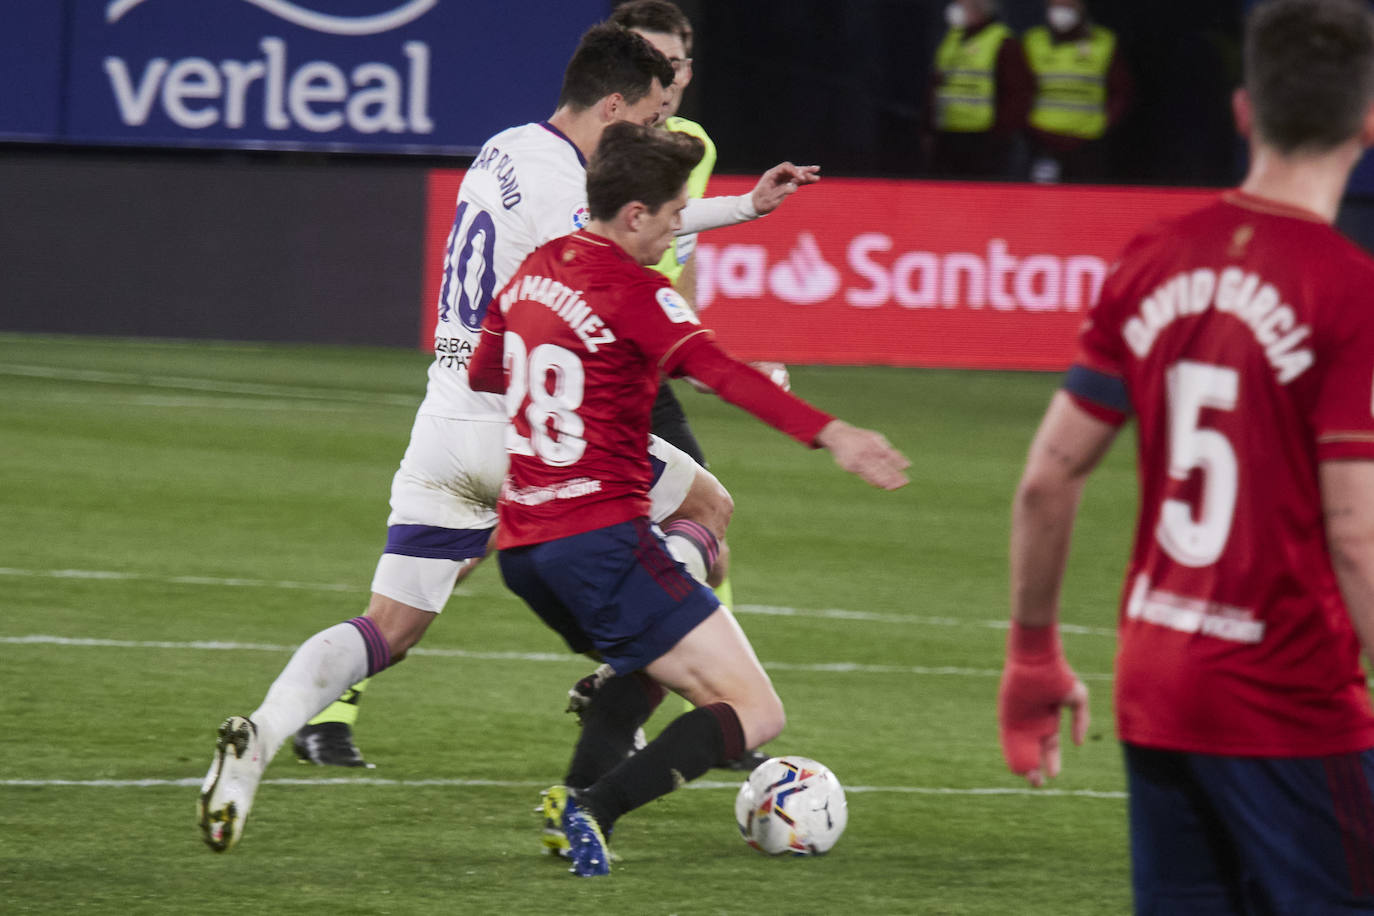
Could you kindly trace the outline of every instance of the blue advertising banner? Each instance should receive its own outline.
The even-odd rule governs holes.
[[[497,4],[461,0],[127,0],[72,0],[64,140],[85,143],[327,149],[470,154],[499,129],[548,116],[555,104],[564,67],[582,32],[608,13],[608,0],[503,0]]]
[[[0,14],[0,139],[47,141],[58,139],[61,127],[61,81],[64,61],[60,50],[62,46],[65,4],[56,0],[7,0]]]

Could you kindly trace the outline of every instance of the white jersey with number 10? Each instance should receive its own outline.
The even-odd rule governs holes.
[[[430,368],[427,393],[418,413],[457,419],[505,420],[502,397],[470,390],[466,367],[479,338],[481,324],[494,293],[501,289],[531,252],[546,242],[582,228],[588,220],[585,184],[585,160],[570,140],[547,123],[533,123],[505,130],[489,140],[469,167],[459,189],[454,223],[447,242],[435,335],[435,359]]]

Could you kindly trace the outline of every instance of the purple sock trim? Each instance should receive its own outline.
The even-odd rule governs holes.
[[[743,730],[737,714],[730,704],[723,702],[717,702],[701,708],[711,712],[716,718],[722,732],[723,740],[722,763],[733,760],[741,756],[746,748]]]
[[[391,661],[391,653],[387,641],[373,621],[369,617],[361,616],[345,621],[356,628],[363,637],[367,649],[368,661],[368,672],[369,677],[388,667]]]
[[[714,566],[718,558],[720,549],[718,540],[711,531],[699,523],[688,519],[679,519],[664,525],[663,530],[665,535],[675,535],[683,537],[690,541],[700,552],[706,562],[706,567],[708,571]]]

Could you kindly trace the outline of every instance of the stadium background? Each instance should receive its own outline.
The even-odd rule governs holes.
[[[914,459],[911,485],[894,494],[867,489],[725,403],[681,389],[696,431],[739,507],[731,528],[737,613],[788,706],[788,730],[773,748],[826,761],[849,787],[850,825],[836,853],[819,860],[763,860],[737,840],[729,809],[739,776],[716,772],[617,826],[613,882],[577,882],[535,853],[537,793],[560,774],[574,726],[562,710],[568,684],[586,670],[483,566],[417,650],[369,689],[358,738],[378,770],[346,773],[273,761],[244,844],[229,857],[206,852],[190,815],[217,722],[252,708],[302,637],[361,610],[384,531],[387,486],[425,384],[421,331],[455,177],[472,147],[504,124],[546,116],[575,36],[605,3],[439,0],[418,20],[376,37],[318,36],[265,11],[278,0],[9,0],[0,6],[0,557],[0,912],[181,914],[210,906],[327,913],[805,913],[1092,916],[1129,909],[1125,785],[1110,720],[1113,625],[1136,495],[1129,433],[1110,454],[1085,497],[1063,597],[1065,649],[1094,692],[1095,727],[1049,790],[1030,790],[1002,764],[992,712],[1005,631],[1007,510],[1032,432],[1058,379],[1051,373],[794,365],[793,388],[826,409],[883,432]],[[767,220],[712,235],[710,323],[729,324],[743,350],[791,334],[810,360],[972,362],[963,340],[1052,367],[1070,343],[1086,281],[1133,223],[1235,179],[1240,165],[1219,89],[1189,73],[1233,61],[1238,4],[1104,2],[1100,14],[1129,37],[1140,97],[1115,161],[1123,187],[1098,190],[924,183],[906,152],[942,3],[707,1],[688,6],[703,36],[690,106],[720,141],[725,172],[749,173],[783,156],[823,162],[828,178]],[[183,117],[209,110],[207,65],[264,57],[283,40],[292,73],[313,59],[344,69],[382,61],[410,85],[404,42],[425,41],[433,68],[427,110],[434,132],[313,137],[290,131],[175,129],[163,109],[179,100]],[[294,6],[363,15],[418,6],[402,0],[297,0]],[[127,78],[125,107],[150,111],[138,130],[116,119],[111,70]],[[1358,231],[1367,185],[1347,200],[1342,219]],[[173,94],[151,80],[193,58]],[[975,261],[983,263],[982,307],[969,300]],[[1036,4],[1008,2],[1014,22],[1028,24]]]
[[[242,0],[208,0],[195,11],[159,0],[14,0],[0,15],[11,22],[0,31],[0,258],[0,330],[423,346],[435,273],[435,223],[445,224],[455,175],[483,139],[502,126],[548,116],[562,66],[581,28],[606,12],[606,0],[563,3],[554,16],[535,1],[482,7],[450,0],[421,0],[422,15],[387,33],[356,37],[321,34]],[[1120,185],[1161,189],[1119,198],[1070,187],[970,189],[921,183],[918,137],[931,54],[942,33],[942,2],[867,0],[853,3],[683,0],[697,28],[696,76],[683,112],[705,123],[720,147],[719,174],[752,174],[781,159],[820,163],[831,178],[771,219],[709,237],[707,281],[723,339],[742,355],[809,362],[1057,368],[1065,359],[1083,302],[1066,259],[1087,257],[1106,264],[1135,225],[1191,205],[1195,195],[1166,189],[1225,186],[1241,174],[1244,153],[1231,131],[1227,98],[1238,74],[1242,2],[1101,0],[1091,5],[1100,20],[1118,30],[1136,84],[1134,105],[1113,140],[1113,176]],[[169,121],[151,69],[158,60],[267,60],[263,36],[279,36],[295,69],[312,53],[345,69],[360,61],[390,58],[404,79],[416,40],[427,47],[429,134],[254,129],[251,93],[246,128],[185,129]],[[1343,228],[1368,246],[1374,239],[1374,170],[1361,170],[1340,218]],[[126,108],[143,98],[151,112],[140,126],[119,123],[112,60],[124,68]],[[340,0],[328,9],[360,17],[417,5],[397,0]],[[181,112],[220,111],[183,73]],[[1024,28],[1040,16],[1040,0],[1008,0],[1007,20]],[[1015,258],[1021,269],[994,279],[997,255]],[[922,346],[922,340],[972,340],[967,350]],[[790,338],[758,333],[764,327],[796,329]]]

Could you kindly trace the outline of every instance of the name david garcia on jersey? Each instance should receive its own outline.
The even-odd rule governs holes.
[[[1297,348],[1313,333],[1309,324],[1298,324],[1293,308],[1283,303],[1277,289],[1257,273],[1244,271],[1238,267],[1228,267],[1218,273],[1206,267],[1179,273],[1160,284],[1143,300],[1136,314],[1126,320],[1122,328],[1122,337],[1138,359],[1144,359],[1161,333],[1177,319],[1200,314],[1210,307],[1219,312],[1231,314],[1243,322],[1262,349],[1280,384],[1288,384],[1314,363],[1311,348]]]

